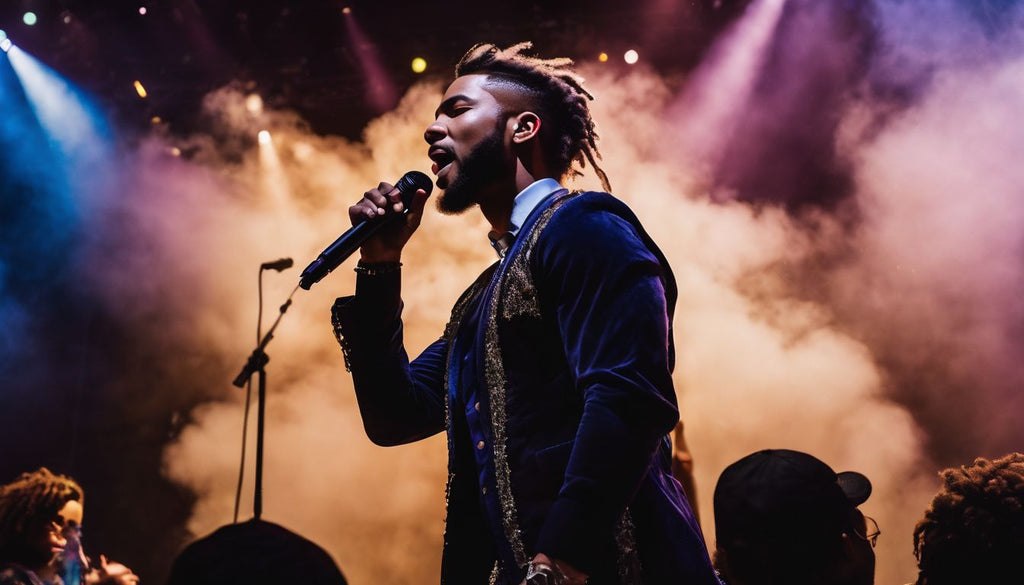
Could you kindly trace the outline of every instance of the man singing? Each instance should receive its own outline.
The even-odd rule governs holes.
[[[597,137],[587,104],[592,98],[566,59],[543,60],[525,55],[529,42],[502,49],[482,43],[464,55],[425,135],[443,212],[455,214],[477,205],[493,228],[489,236],[500,258],[473,283],[456,304],[443,336],[410,363],[402,342],[400,271],[402,249],[419,224],[427,194],[419,190],[404,221],[391,224],[361,247],[355,296],[337,299],[332,322],[350,367],[366,432],[373,442],[388,446],[412,442],[446,430],[449,450],[446,527],[442,565],[442,584],[717,584],[699,527],[678,483],[672,478],[669,434],[679,417],[671,375],[674,359],[671,322],[677,288],[666,260],[629,208],[606,192],[568,192],[558,181],[577,175],[588,161],[608,190],[608,180],[595,162]],[[352,224],[403,210],[398,190],[384,182],[349,209]]]

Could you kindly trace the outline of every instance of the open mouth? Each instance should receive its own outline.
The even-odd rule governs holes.
[[[446,171],[454,161],[455,159],[454,155],[445,149],[438,147],[433,147],[428,153],[429,158],[433,161],[432,170],[433,174],[438,177]]]

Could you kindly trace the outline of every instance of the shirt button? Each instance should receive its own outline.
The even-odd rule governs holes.
[[[482,450],[485,446],[485,442],[482,440],[478,442],[476,446],[478,450]]]
[[[480,411],[480,403],[478,402],[477,401],[474,405],[474,410],[478,412]]]

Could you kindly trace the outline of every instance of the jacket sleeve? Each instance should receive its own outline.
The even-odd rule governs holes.
[[[556,213],[538,241],[533,261],[542,303],[554,309],[566,357],[583,402],[583,411],[562,486],[538,537],[537,550],[588,572],[597,562],[603,543],[614,533],[624,511],[642,481],[658,445],[679,419],[671,374],[672,364],[669,319],[665,290],[667,272],[630,222],[616,214],[571,203]]]
[[[445,421],[444,410],[445,391],[443,385],[446,351],[444,340],[436,341],[411,363],[403,345],[402,304],[400,296],[400,273],[396,272],[371,276],[360,274],[357,278],[356,295],[337,299],[332,309],[332,321],[336,335],[345,355],[346,366],[351,371],[358,403],[365,430],[371,441],[382,446],[398,445],[420,440],[444,430]]]

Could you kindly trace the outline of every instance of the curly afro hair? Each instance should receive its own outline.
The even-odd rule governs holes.
[[[35,471],[24,473],[12,482],[0,487],[0,559],[18,562],[24,553],[25,540],[37,521],[48,522],[55,517],[68,501],[74,500],[82,502],[84,498],[82,488],[72,479],[52,472],[45,468],[41,468]]]
[[[914,531],[914,549],[919,568],[918,585],[935,585],[1004,582],[1006,575],[1021,575],[1021,555],[1024,550],[1024,454],[1014,453],[995,460],[979,458],[969,465],[945,470],[940,473],[944,484]]]

